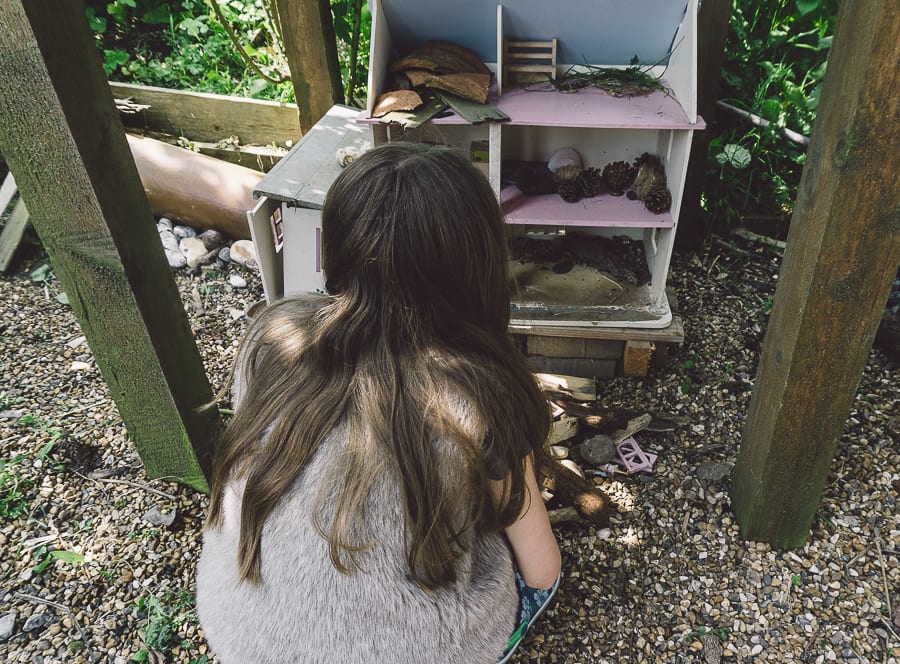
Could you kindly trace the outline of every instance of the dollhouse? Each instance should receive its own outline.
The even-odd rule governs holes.
[[[616,238],[636,245],[644,279],[624,279],[579,265],[563,267],[535,259],[514,261],[513,324],[535,329],[667,328],[673,319],[665,289],[693,133],[705,127],[696,110],[697,0],[568,0],[562,4],[530,0],[506,0],[498,4],[475,0],[442,3],[423,0],[369,0],[372,22],[367,108],[361,111],[335,106],[262,181],[257,191],[261,203],[249,214],[266,284],[267,299],[323,288],[318,253],[318,218],[326,189],[340,169],[339,155],[385,141],[410,140],[456,146],[478,159],[498,198],[514,238],[588,244],[598,238]],[[476,55],[492,73],[487,105],[507,119],[474,123],[452,110],[410,129],[373,116],[377,99],[393,85],[391,63],[430,39],[455,44]],[[506,176],[509,163],[546,162],[561,148],[575,148],[585,168],[600,170],[612,162],[632,163],[649,153],[663,166],[671,202],[664,211],[650,211],[641,201],[607,191],[569,203],[554,192],[528,196]],[[590,85],[562,92],[560,82],[579,72],[636,67],[660,84],[654,90],[623,94]]]

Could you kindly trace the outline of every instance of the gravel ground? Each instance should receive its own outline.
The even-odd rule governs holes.
[[[600,404],[679,414],[689,423],[672,433],[637,435],[644,448],[660,455],[652,475],[599,480],[621,510],[607,530],[576,523],[559,525],[565,576],[556,602],[527,637],[515,662],[897,662],[900,657],[900,520],[896,503],[900,480],[897,371],[877,350],[871,352],[807,546],[787,553],[742,540],[728,503],[729,479],[703,479],[697,468],[734,462],[755,373],[779,261],[773,254],[713,249],[697,256],[675,256],[670,279],[686,329],[686,343],[647,379],[618,379],[600,384]],[[34,281],[29,275],[41,259],[26,259],[16,274],[3,278],[0,305],[0,605],[0,657],[9,662],[212,662],[192,609],[194,566],[207,499],[174,483],[147,479],[69,307],[57,301],[58,281]],[[214,388],[220,388],[246,320],[239,315],[262,294],[257,275],[232,265],[192,275],[179,271],[176,278]],[[227,277],[239,269],[249,286],[232,288]]]

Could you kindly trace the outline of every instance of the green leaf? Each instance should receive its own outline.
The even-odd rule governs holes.
[[[132,656],[131,661],[139,664],[148,661],[149,655],[149,651],[146,649],[141,649]]]
[[[50,551],[50,555],[63,562],[70,563],[80,563],[84,562],[84,555],[73,551],[63,550]]]
[[[105,18],[96,16],[96,10],[91,7],[86,7],[86,13],[90,27],[93,32],[102,34],[106,32],[107,26],[107,19]]]
[[[257,95],[270,86],[269,82],[262,78],[257,77],[252,79],[251,79],[248,85],[248,91],[251,96]]]
[[[751,153],[745,148],[739,145],[731,143],[725,146],[722,152],[716,158],[721,165],[726,163],[739,170],[743,169],[749,166],[751,161]]]
[[[56,296],[55,300],[61,304],[67,305],[70,304],[69,299],[66,293],[65,292],[61,292]]]
[[[819,5],[819,0],[796,0],[796,5],[799,12],[801,16],[804,16],[815,10]]]
[[[168,4],[164,3],[144,13],[141,18],[141,21],[148,24],[159,25],[169,25],[172,14]]]
[[[49,263],[45,262],[40,265],[30,272],[29,275],[32,281],[37,282],[47,282],[52,278],[53,274],[52,268]]]

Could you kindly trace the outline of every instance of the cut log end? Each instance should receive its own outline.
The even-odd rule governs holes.
[[[544,468],[544,472],[554,478],[555,494],[563,504],[571,505],[581,517],[598,527],[606,527],[614,508],[611,499],[603,492],[598,489],[590,482],[564,467],[556,461],[549,461]]]

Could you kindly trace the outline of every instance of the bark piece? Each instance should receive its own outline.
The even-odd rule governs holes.
[[[440,89],[454,94],[465,99],[481,104],[486,104],[490,83],[490,75],[477,73],[457,73],[437,76],[433,76],[426,81],[425,85],[430,88]]]
[[[473,73],[490,74],[490,70],[484,64],[475,54],[461,46],[447,42],[435,41],[430,41],[414,50],[406,56],[394,62],[390,67],[390,71],[394,72],[409,69],[423,69],[442,74],[457,73]]]
[[[397,90],[384,93],[378,97],[372,113],[372,117],[379,118],[391,112],[398,111],[413,111],[422,106],[423,101],[419,94],[411,90]]]

